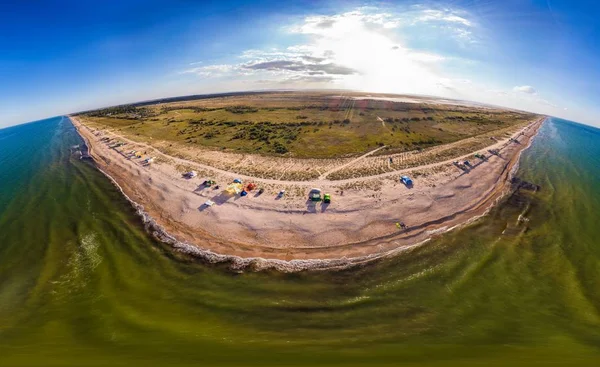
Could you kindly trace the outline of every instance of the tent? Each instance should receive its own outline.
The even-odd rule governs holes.
[[[232,181],[235,183],[240,184],[242,183],[242,180],[238,178],[236,178]]]
[[[241,184],[242,183],[234,183],[227,186],[226,191],[231,194],[239,194],[242,192],[243,188]]]

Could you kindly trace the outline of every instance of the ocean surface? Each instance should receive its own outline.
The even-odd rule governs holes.
[[[146,233],[139,217],[120,193],[93,165],[79,160],[72,147],[83,143],[68,119],[62,117],[0,130],[0,366],[283,366],[365,366],[388,365],[475,366],[600,365],[600,130],[557,119],[547,121],[530,149],[524,152],[517,176],[542,187],[538,193],[523,190],[506,199],[486,217],[463,229],[454,231],[402,255],[353,269],[285,274],[273,271],[237,273],[224,266],[206,264],[175,252]],[[527,219],[518,225],[519,215]]]

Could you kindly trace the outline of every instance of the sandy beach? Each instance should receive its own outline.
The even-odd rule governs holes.
[[[403,251],[425,241],[434,236],[470,222],[486,213],[510,188],[510,177],[517,166],[521,152],[528,147],[545,119],[541,118],[507,138],[490,142],[485,151],[487,159],[474,161],[471,155],[428,165],[363,177],[331,180],[326,173],[314,181],[287,181],[242,175],[166,154],[149,145],[133,141],[109,131],[99,131],[82,124],[77,117],[69,117],[89,147],[89,152],[99,169],[112,178],[130,200],[138,204],[156,235],[181,250],[205,257],[211,261],[228,261],[240,266],[275,267],[284,270],[331,267],[357,263]],[[265,192],[258,196],[256,189],[244,197],[226,194],[223,189],[237,177],[245,183],[253,182]],[[307,201],[309,192],[314,186],[333,196],[330,204]],[[462,170],[453,165],[453,161],[469,158],[472,165],[470,169]],[[155,157],[155,162],[148,164],[128,153],[132,151],[144,152],[144,157]],[[398,181],[403,174],[413,177],[414,187],[407,187]],[[196,178],[182,177],[182,166],[199,172]],[[202,185],[206,179],[216,180],[219,189]],[[344,162],[344,166],[361,163],[356,159]],[[499,150],[499,155],[488,154],[487,148]],[[287,192],[282,198],[277,195],[283,188]],[[214,206],[203,205],[208,200],[214,201]],[[115,148],[115,140],[126,144]],[[397,228],[400,222],[406,224],[406,229]],[[332,167],[331,172],[345,169],[341,167]],[[370,159],[367,154],[362,160]]]

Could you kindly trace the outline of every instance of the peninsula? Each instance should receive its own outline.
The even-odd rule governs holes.
[[[531,142],[546,117],[529,113],[461,102],[422,97],[339,92],[268,92],[174,99],[104,109],[69,116],[87,144],[97,167],[113,179],[127,197],[140,207],[156,235],[180,249],[213,261],[229,261],[238,266],[274,267],[285,270],[332,267],[358,263],[403,251],[432,237],[482,216],[510,189],[510,178],[518,163],[520,154]]]

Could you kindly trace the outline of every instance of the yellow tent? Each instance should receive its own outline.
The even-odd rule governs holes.
[[[233,183],[229,185],[228,185],[226,189],[227,192],[231,194],[240,194],[243,188],[242,184],[238,183]]]

